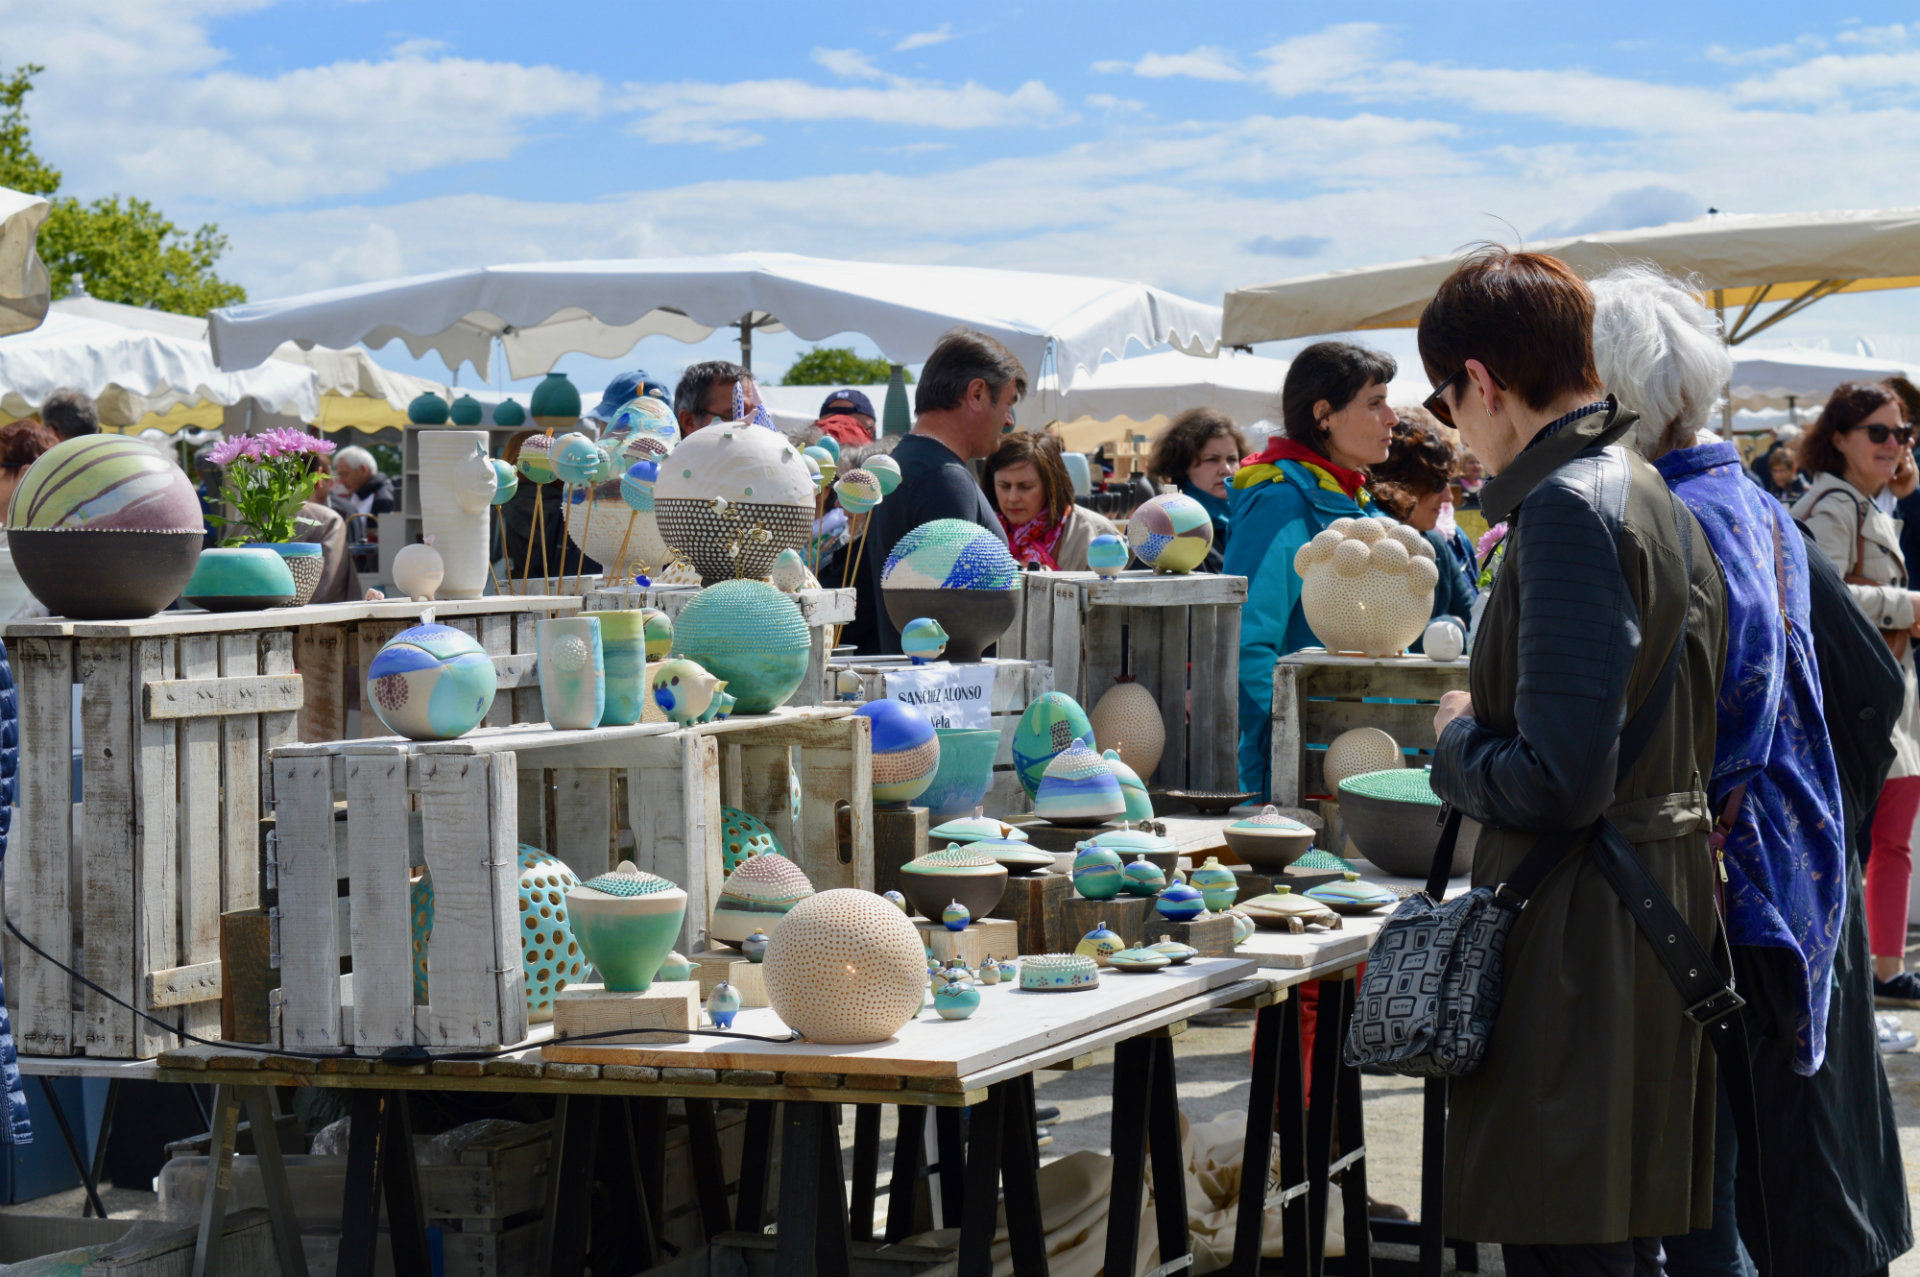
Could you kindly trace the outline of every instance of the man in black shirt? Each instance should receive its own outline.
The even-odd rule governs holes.
[[[890,550],[910,530],[935,519],[956,518],[978,523],[1006,540],[998,518],[968,463],[986,458],[1014,423],[1014,405],[1028,386],[1021,362],[997,340],[972,330],[956,329],[944,335],[927,361],[916,387],[914,428],[891,452],[902,473],[902,483],[872,513],[858,588],[858,606],[874,615],[881,653],[898,654],[900,633],[887,614],[880,593],[881,573]]]

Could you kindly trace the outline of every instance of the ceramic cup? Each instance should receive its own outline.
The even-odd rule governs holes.
[[[604,707],[598,725],[626,725],[640,721],[645,702],[646,684],[646,619],[642,610],[583,611],[577,615],[599,620],[605,675]]]
[[[557,730],[584,729],[599,725],[605,708],[606,687],[605,660],[599,618],[592,615],[538,620],[536,627],[540,686],[546,718]]]

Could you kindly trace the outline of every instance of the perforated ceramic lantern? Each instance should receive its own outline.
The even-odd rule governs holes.
[[[1405,756],[1391,735],[1379,728],[1359,727],[1343,732],[1330,743],[1323,761],[1323,771],[1327,792],[1337,792],[1341,782],[1347,778],[1376,771],[1397,769],[1405,766]]]
[[[1151,693],[1130,677],[1119,680],[1101,696],[1089,715],[1097,749],[1116,751],[1124,762],[1142,778],[1153,776],[1165,749],[1166,731],[1160,708]]]
[[[415,740],[445,740],[459,737],[477,726],[491,708],[497,689],[497,673],[492,659],[473,636],[444,625],[425,624],[405,629],[387,642],[370,662],[367,672],[369,699],[380,721],[396,734]]]
[[[1423,632],[1429,622],[1438,574],[1431,544],[1414,529],[1387,519],[1343,518],[1335,521],[1295,553],[1294,569],[1302,578],[1301,608],[1313,632],[1330,652],[1355,652],[1376,658],[1401,654]]]
[[[947,659],[957,663],[977,662],[985,648],[998,639],[1015,617],[1021,595],[1020,570],[1003,541],[990,530],[965,519],[935,519],[910,530],[889,552],[882,573],[882,595],[890,618],[898,628],[924,616],[937,622],[948,633]]]
[[[703,590],[683,607],[673,625],[673,654],[690,658],[726,683],[726,691],[736,699],[735,714],[767,713],[788,701],[805,677],[810,651],[810,635],[803,615],[794,600],[763,580],[722,581]]]
[[[904,914],[873,892],[833,888],[796,904],[772,932],[762,971],[769,1001],[779,1019],[814,1043],[855,1044],[884,1041],[896,1033],[922,1009],[926,985],[924,945],[918,932]]]
[[[771,828],[755,816],[731,807],[722,806],[722,830],[723,872],[730,875],[750,858],[764,854],[780,854],[781,847]]]
[[[1202,564],[1212,544],[1213,524],[1205,508],[1195,499],[1182,493],[1164,493],[1141,504],[1128,518],[1126,528],[1129,545],[1138,558],[1157,573],[1183,574]]]
[[[812,532],[815,488],[798,453],[780,432],[736,423],[714,424],[682,440],[662,464],[655,490],[654,515],[664,541],[698,569],[703,585],[739,578],[763,581],[782,549],[804,549]]]

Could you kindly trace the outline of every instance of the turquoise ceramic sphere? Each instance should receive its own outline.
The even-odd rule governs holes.
[[[764,714],[787,702],[805,677],[810,651],[810,633],[796,601],[762,580],[722,581],[701,590],[674,619],[673,654],[690,658],[727,684],[726,691],[736,699],[736,714]]]
[[[1094,748],[1094,732],[1087,715],[1072,698],[1061,692],[1049,692],[1035,699],[1024,712],[1016,728],[1012,743],[1013,760],[1029,799],[1034,798],[1049,763],[1077,740],[1090,748]]]
[[[575,486],[591,483],[602,462],[602,453],[596,444],[585,436],[577,433],[570,433],[555,440],[551,453],[550,463],[554,474],[564,484]]]
[[[654,493],[659,471],[658,463],[649,460],[635,461],[627,470],[621,481],[621,495],[626,504],[637,513],[651,512],[654,507]]]
[[[1119,894],[1124,883],[1124,871],[1121,859],[1117,853],[1105,848],[1084,843],[1073,861],[1072,876],[1074,886],[1080,895],[1088,899],[1101,900],[1111,899]]]
[[[1131,553],[1126,542],[1115,534],[1102,534],[1092,537],[1086,550],[1089,568],[1104,577],[1117,573],[1125,568]]]
[[[920,797],[930,784],[940,765],[941,749],[934,727],[920,710],[895,699],[883,699],[867,703],[854,712],[871,722],[872,801],[877,805],[905,805]]]
[[[1167,885],[1166,876],[1158,866],[1138,855],[1134,860],[1126,864],[1123,874],[1123,888],[1127,894],[1142,897],[1152,897],[1159,894]]]
[[[491,504],[498,506],[505,505],[516,495],[519,482],[519,474],[513,465],[501,459],[496,459],[491,462],[495,472],[496,484],[495,492]]]
[[[935,620],[923,617],[912,620],[901,631],[901,652],[917,662],[937,660],[944,652],[949,640],[948,632]]]
[[[444,625],[427,624],[406,629],[387,642],[370,663],[367,673],[369,698],[381,722],[398,735],[417,740],[443,740],[456,738],[477,726],[491,708],[497,687],[497,676],[493,661],[474,637]]]
[[[723,806],[721,810],[723,820],[722,831],[723,873],[730,876],[742,863],[757,855],[782,852],[781,846],[769,827],[757,817],[734,808]]]
[[[1185,883],[1175,882],[1159,893],[1156,902],[1156,909],[1161,916],[1171,921],[1185,921],[1196,917],[1205,911],[1204,897],[1199,890]]]
[[[203,549],[181,596],[188,602],[211,611],[248,610],[280,606],[292,602],[297,590],[285,559],[273,550],[238,547]]]
[[[1020,570],[1002,540],[987,528],[967,520],[948,518],[925,522],[904,535],[889,553],[881,574],[885,590],[951,590],[974,589],[1009,590],[1020,588]]]
[[[950,1020],[962,1020],[968,1018],[980,1005],[982,994],[971,980],[948,980],[933,995],[934,1006],[940,1018]]]

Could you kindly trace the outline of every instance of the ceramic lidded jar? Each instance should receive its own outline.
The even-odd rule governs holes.
[[[1005,891],[1009,871],[992,856],[966,847],[954,845],[907,862],[900,868],[900,886],[916,913],[930,920],[940,919],[948,904],[956,901],[964,905],[972,918],[986,918],[998,904]]]
[[[929,830],[930,841],[967,844],[978,841],[995,840],[1030,841],[1029,836],[1022,830],[1003,821],[981,815],[977,813],[973,815],[949,820]]]
[[[497,691],[497,672],[492,659],[473,636],[444,625],[424,624],[405,629],[384,644],[367,667],[367,699],[382,723],[397,734],[415,740],[447,740],[461,736],[478,725],[491,708]]]
[[[1167,877],[1158,866],[1149,861],[1142,853],[1123,867],[1123,891],[1129,895],[1151,898],[1159,894],[1167,885]]]
[[[1048,764],[1034,799],[1035,814],[1055,824],[1078,827],[1097,826],[1124,815],[1125,802],[1117,779],[1098,754],[1076,741]]]
[[[1276,807],[1268,804],[1258,815],[1231,823],[1222,832],[1233,853],[1258,869],[1281,869],[1297,860],[1310,849],[1314,831],[1303,823],[1281,815]]]
[[[1171,965],[1181,965],[1199,955],[1199,950],[1192,946],[1172,939],[1171,935],[1162,934],[1157,942],[1147,947],[1165,956]]]
[[[1035,955],[1024,958],[1018,966],[1018,984],[1023,991],[1070,991],[1096,987],[1099,981],[1098,964],[1093,958],[1076,953]]]
[[[1056,863],[1053,854],[1032,846],[1030,842],[1007,839],[973,841],[965,845],[970,849],[993,856],[998,862],[1007,868],[1010,875],[1025,876],[1052,869]]]
[[[946,658],[957,663],[977,662],[986,647],[999,638],[1016,616],[1023,590],[1018,565],[999,536],[978,524],[963,519],[934,519],[909,531],[891,549],[882,570],[882,595],[890,619],[900,628],[922,616],[938,622],[949,635]]]
[[[1170,965],[1170,958],[1150,947],[1129,947],[1109,956],[1108,965],[1114,969],[1130,973],[1146,973],[1162,969]]]
[[[906,806],[926,792],[941,764],[941,743],[931,723],[919,709],[895,699],[879,699],[861,706],[855,713],[871,722],[872,800],[876,806]]]
[[[1160,709],[1152,694],[1130,678],[1124,678],[1107,690],[1095,704],[1089,716],[1098,750],[1115,752],[1141,779],[1153,775],[1165,750],[1166,730]]]
[[[1411,528],[1387,519],[1338,518],[1295,553],[1294,570],[1301,578],[1301,608],[1311,628],[1329,652],[1355,652],[1376,658],[1398,655],[1422,633],[1430,620],[1438,573],[1431,544]]]
[[[1076,954],[1091,958],[1100,966],[1106,966],[1112,955],[1127,947],[1123,939],[1116,933],[1109,929],[1105,920],[1101,920],[1096,928],[1086,934],[1076,946]]]
[[[769,1002],[782,1021],[814,1043],[855,1044],[883,1041],[895,1035],[922,1008],[927,983],[924,946],[918,931],[902,913],[872,892],[841,888],[819,892],[795,906],[773,931],[763,969]]]
[[[691,659],[727,683],[727,692],[737,699],[736,713],[763,714],[783,705],[797,690],[807,671],[812,638],[796,602],[763,580],[733,580],[707,586],[682,608],[673,626],[673,654]]]
[[[1195,499],[1182,493],[1164,493],[1141,504],[1128,518],[1126,528],[1129,543],[1135,555],[1157,573],[1185,574],[1202,564],[1212,544],[1213,524],[1205,508]]]
[[[622,992],[646,992],[679,935],[688,905],[686,892],[664,878],[639,870],[631,861],[622,861],[615,871],[594,878],[567,892],[568,919],[578,941],[608,990]]]
[[[1207,911],[1202,893],[1188,884],[1175,882],[1161,891],[1156,898],[1155,907],[1160,916],[1170,921],[1190,921]]]
[[[1012,743],[1013,761],[1030,800],[1036,796],[1041,779],[1052,760],[1077,741],[1090,747],[1094,742],[1093,729],[1087,715],[1071,697],[1059,692],[1048,692],[1031,702],[1017,724]]]
[[[725,879],[710,922],[709,938],[736,947],[756,931],[767,930],[770,937],[782,918],[800,902],[814,894],[812,886],[800,868],[783,855],[769,851],[749,859]]]
[[[544,618],[536,622],[539,676],[544,711],[549,722],[557,729],[574,730],[596,727],[605,711],[605,661],[598,618],[587,616]]]
[[[653,514],[664,542],[698,569],[703,586],[736,578],[763,582],[782,549],[804,549],[811,534],[815,505],[815,487],[796,449],[777,431],[736,423],[716,423],[681,440],[662,463],[655,489]]]
[[[1081,843],[1072,866],[1072,878],[1075,889],[1084,899],[1107,900],[1119,895],[1124,884],[1124,872],[1121,857],[1110,849],[1089,843]]]
[[[934,994],[933,1000],[935,1008],[940,1018],[948,1020],[963,1020],[971,1016],[981,1003],[981,995],[974,982],[966,980],[951,980]]]
[[[1189,884],[1200,891],[1208,909],[1214,912],[1223,912],[1231,908],[1237,898],[1239,883],[1238,876],[1220,863],[1217,857],[1210,856],[1203,865],[1189,873]]]

